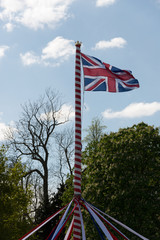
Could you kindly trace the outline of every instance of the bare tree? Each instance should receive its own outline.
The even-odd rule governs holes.
[[[68,171],[71,176],[73,173],[73,166],[74,148],[74,131],[72,126],[64,129],[62,131],[55,134],[55,137],[57,149],[59,162],[58,163],[58,177],[60,178],[61,182],[61,184],[64,184],[67,173],[68,173]]]
[[[48,163],[50,155],[50,149],[53,138],[55,132],[55,128],[67,121],[66,117],[63,121],[60,117],[62,113],[61,110],[62,105],[60,102],[59,94],[49,90],[47,90],[43,96],[33,103],[29,102],[22,106],[23,111],[20,120],[16,124],[15,129],[17,130],[12,130],[7,133],[7,138],[9,138],[9,142],[14,148],[18,154],[18,157],[26,157],[32,160],[32,168],[27,174],[37,173],[40,177],[42,181],[43,193],[43,200],[44,206],[48,206],[47,205],[49,201],[48,184]]]

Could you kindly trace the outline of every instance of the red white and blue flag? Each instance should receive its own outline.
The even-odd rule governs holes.
[[[122,70],[120,69],[103,62],[100,60],[94,57],[86,55],[82,53],[81,52],[81,57],[82,61],[84,76],[84,90],[87,91],[97,91],[118,92],[122,92],[129,91],[134,89],[139,88],[139,83],[137,79],[135,79],[130,70]]]

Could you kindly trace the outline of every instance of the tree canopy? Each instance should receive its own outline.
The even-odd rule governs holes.
[[[0,149],[0,233],[1,239],[5,240],[9,239],[14,240],[20,238],[26,231],[30,226],[30,222],[28,214],[31,195],[31,191],[28,188],[24,190],[21,182],[25,172],[25,168],[23,166],[20,161],[14,163],[9,161],[6,155],[6,150],[3,146]]]
[[[97,142],[97,146],[95,149],[95,142],[93,142],[94,146],[92,148],[92,143],[88,144],[83,154],[83,163],[85,164],[86,168],[82,176],[82,195],[86,200],[117,219],[141,234],[150,239],[156,240],[160,239],[160,232],[159,228],[160,224],[160,215],[159,211],[160,201],[160,183],[159,179],[160,165],[160,138],[159,129],[148,125],[144,123],[140,123],[129,128],[120,129],[118,132],[106,134]],[[89,217],[85,217],[86,223],[86,231],[87,239],[97,239],[93,227],[89,227]],[[69,181],[69,179],[64,197],[64,200],[72,192]],[[130,239],[138,239],[134,235],[121,229]]]

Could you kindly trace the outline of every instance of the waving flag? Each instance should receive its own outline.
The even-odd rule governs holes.
[[[87,91],[97,91],[118,92],[123,92],[132,90],[136,88],[139,88],[139,84],[138,80],[134,78],[131,72],[131,71],[126,70],[122,70],[118,68],[112,66],[106,63],[105,63],[98,59],[94,57],[86,55],[82,53],[81,54],[82,61],[84,76],[84,90]]]

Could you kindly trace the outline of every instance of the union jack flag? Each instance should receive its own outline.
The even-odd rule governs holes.
[[[138,80],[134,78],[131,71],[127,70],[122,70],[120,69],[103,62],[100,60],[94,57],[86,55],[82,53],[81,52],[81,57],[82,61],[84,76],[84,90],[87,91],[97,91],[118,92],[122,92],[129,91],[134,89],[139,88],[139,84]]]

